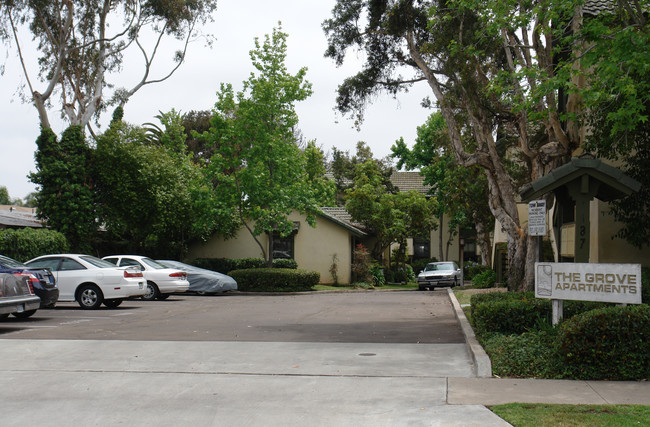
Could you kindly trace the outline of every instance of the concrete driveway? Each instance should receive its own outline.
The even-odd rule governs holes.
[[[57,310],[38,312],[34,321],[0,323],[0,394],[3,425],[78,426],[134,425],[139,426],[292,426],[507,425],[482,405],[447,405],[447,377],[473,378],[472,366],[445,291],[427,292],[374,292],[273,296],[175,297],[163,302],[126,302],[120,309],[89,312],[64,304]]]

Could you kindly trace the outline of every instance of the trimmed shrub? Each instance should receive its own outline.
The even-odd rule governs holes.
[[[277,258],[279,259],[274,259],[272,263],[273,268],[298,269],[298,265],[297,262],[293,259]]]
[[[477,334],[491,333],[510,334],[520,334],[533,329],[541,322],[550,322],[551,310],[550,301],[535,299],[525,300],[511,299],[497,300],[475,304],[472,297],[471,316]]]
[[[296,292],[313,290],[313,287],[319,283],[320,277],[319,272],[292,269],[270,268],[255,268],[253,269],[247,269],[230,271],[228,274],[237,281],[239,291],[248,292]]]
[[[408,264],[402,264],[404,265],[394,266],[390,269],[384,272],[387,282],[392,283],[407,283],[416,281],[416,276],[414,272],[412,267]]]
[[[554,348],[557,332],[552,329],[545,329],[540,331],[527,332],[520,335],[510,335],[492,334],[484,338],[482,343],[491,360],[493,368],[493,374],[503,377],[528,377],[547,378],[552,377],[551,367],[554,354]]]
[[[69,244],[65,236],[60,232],[48,229],[39,229],[25,228],[23,229],[6,229],[0,230],[0,254],[4,255],[22,262],[26,261],[41,255],[68,252],[69,248]]]
[[[489,266],[484,265],[476,263],[468,263],[464,265],[464,279],[469,281],[473,281],[474,277],[481,273],[491,270]]]
[[[472,280],[472,284],[477,288],[490,288],[495,286],[496,282],[496,274],[493,270],[489,269],[474,276]]]
[[[259,268],[265,268],[266,264],[265,260],[261,258],[242,258],[238,259],[220,258],[198,258],[191,262],[194,265],[198,267],[219,272],[227,275],[230,271],[242,269]]]
[[[478,334],[492,333],[511,334],[518,334],[528,331],[535,330],[545,326],[549,326],[551,322],[552,308],[550,300],[535,298],[534,292],[491,292],[483,294],[476,294],[471,297],[471,318]],[[567,319],[585,312],[609,305],[605,303],[578,301],[564,301],[563,315]]]
[[[416,275],[423,271],[428,263],[435,262],[437,262],[437,258],[430,258],[426,259],[419,259],[412,261],[411,265]]]
[[[577,315],[563,322],[558,335],[556,359],[562,377],[587,380],[633,380],[650,379],[650,305],[638,305],[636,306],[615,306],[602,308]]]

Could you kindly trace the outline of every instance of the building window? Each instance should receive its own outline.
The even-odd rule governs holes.
[[[273,259],[294,259],[294,235],[293,233],[285,237],[281,237],[277,234],[274,235],[273,242]]]
[[[413,259],[430,259],[430,239],[414,238],[413,241]]]

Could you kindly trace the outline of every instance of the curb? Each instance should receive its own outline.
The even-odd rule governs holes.
[[[452,289],[453,288],[447,288],[448,295],[454,309],[455,315],[461,327],[466,343],[467,350],[474,364],[475,373],[478,378],[492,378],[492,373],[491,362],[487,354],[476,338],[472,328],[463,311]]]

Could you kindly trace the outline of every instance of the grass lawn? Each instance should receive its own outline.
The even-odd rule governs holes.
[[[525,404],[517,403],[511,404],[494,406],[490,407],[493,412],[515,427],[560,426],[564,427],[583,426],[635,426],[650,425],[650,406],[632,405],[562,405],[540,404]]]

